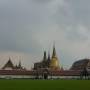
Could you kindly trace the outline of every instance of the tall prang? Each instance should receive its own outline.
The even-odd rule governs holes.
[[[59,61],[56,54],[55,43],[53,46],[53,51],[51,60],[50,65],[50,69],[53,70],[60,70]]]
[[[46,51],[44,51],[43,61],[46,61],[47,60]]]

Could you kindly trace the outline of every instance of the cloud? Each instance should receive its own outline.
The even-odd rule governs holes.
[[[86,58],[86,57],[90,58],[89,53],[90,49],[89,47],[90,41],[89,43],[90,37],[90,25],[89,27],[90,22],[89,18],[90,14],[90,4],[89,6],[90,1],[88,0],[0,0],[0,52],[4,54],[2,55],[6,55],[6,53],[10,52],[14,53],[12,56],[16,55],[16,53],[18,54],[22,54],[23,57],[23,53],[25,54],[24,59],[28,60],[26,61],[23,60],[24,64],[25,62],[27,67],[28,66],[30,65],[27,63],[30,63],[38,61],[42,59],[43,51],[46,50],[48,50],[52,53],[53,40],[54,42],[55,40],[57,52],[61,64],[67,67],[71,66],[72,63],[77,60],[81,58]],[[34,58],[32,57],[36,56],[35,60],[33,60],[33,59],[29,61],[29,58]],[[29,56],[30,53],[30,57]]]

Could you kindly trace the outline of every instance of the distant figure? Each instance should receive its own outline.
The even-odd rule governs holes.
[[[89,77],[87,76],[89,76],[88,72],[86,68],[84,68],[81,72],[81,76],[80,74],[82,80],[83,79],[89,79]]]
[[[48,73],[46,72],[44,72],[44,79],[48,79]]]

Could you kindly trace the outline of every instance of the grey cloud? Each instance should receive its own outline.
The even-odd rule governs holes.
[[[55,39],[57,44],[58,42],[58,48],[65,48],[65,49],[62,49],[63,54],[61,55],[64,56],[65,54],[65,58],[62,57],[64,63],[66,58],[70,59],[67,61],[65,61],[70,63],[71,59],[70,56],[72,53],[72,52],[70,53],[70,50],[67,51],[67,50],[68,47],[70,49],[71,47],[71,46],[67,46],[67,48],[65,46],[65,44],[70,45],[72,45],[72,47],[73,49],[73,42],[80,44],[78,45],[83,45],[80,43],[84,43],[84,41],[88,41],[89,37],[90,25],[89,27],[90,22],[89,18],[90,14],[90,7],[89,5],[90,1],[88,0],[0,0],[0,51],[11,51],[24,52],[36,54],[41,53],[41,52],[44,47],[45,46],[49,46],[46,44],[50,43],[46,41],[49,41],[52,42],[54,38],[54,41]],[[84,36],[84,33],[80,33],[82,30],[79,33],[79,25],[85,27],[86,34]],[[71,27],[69,30],[68,27]],[[52,31],[56,31],[55,33]],[[67,54],[68,52],[71,54]],[[50,40],[47,39],[52,39]],[[45,41],[43,41],[44,39]],[[61,44],[62,42],[62,46]],[[57,32],[59,33],[56,33]],[[85,45],[86,47],[86,44]],[[60,52],[59,53],[60,55]]]
[[[90,21],[89,19],[90,13],[90,6],[89,5],[90,1],[88,0],[66,0],[66,6],[65,6],[62,8],[59,6],[57,11],[55,15],[56,23],[60,24],[69,25],[74,25],[72,26],[79,24],[89,25]]]
[[[32,28],[33,27],[31,22],[33,22],[31,12],[33,11],[27,12],[30,10],[26,7],[28,6],[22,7],[22,4],[21,6],[19,5],[23,3],[19,3],[16,1],[12,2],[7,2],[7,4],[5,3],[3,3],[7,6],[3,7],[5,6],[0,6],[0,14],[1,12],[0,17],[0,43],[1,45],[0,50],[7,50],[5,51],[10,50],[20,51],[31,52],[29,51],[33,52],[37,52],[33,50],[35,49],[36,50],[35,48],[37,47],[38,49],[38,45],[37,41],[34,41],[32,37],[34,37],[32,31],[33,31]],[[30,45],[32,48],[33,49],[29,49]],[[29,27],[31,28],[27,28],[27,26]],[[18,6],[16,5],[19,4]]]
[[[46,3],[54,0],[32,0],[33,2],[42,3]]]

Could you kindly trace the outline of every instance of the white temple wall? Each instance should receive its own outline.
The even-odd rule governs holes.
[[[21,79],[19,78],[23,79],[21,78],[26,79],[35,79],[36,76],[28,75],[0,75],[0,78],[3,79],[3,78],[6,79],[15,79],[13,78]],[[80,79],[80,76],[48,76],[48,79]],[[42,76],[39,76],[39,78],[42,78]]]

